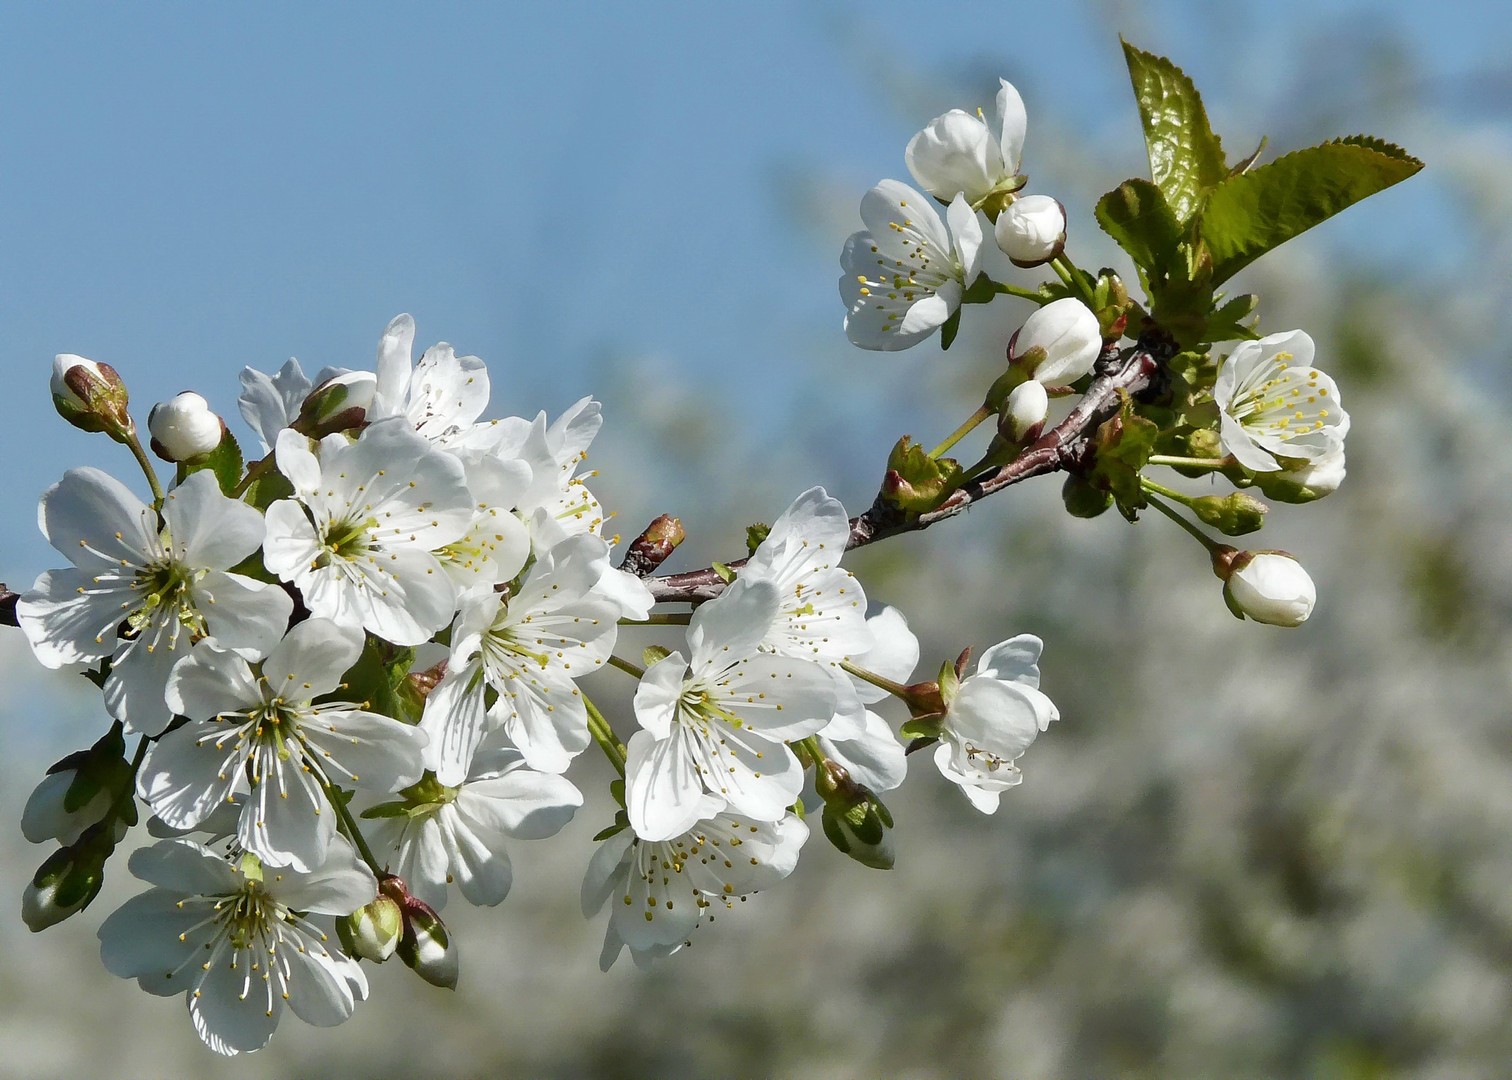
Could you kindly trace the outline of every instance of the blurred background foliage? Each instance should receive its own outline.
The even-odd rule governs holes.
[[[951,56],[906,65],[913,24],[864,19],[857,5],[799,18],[797,31],[832,51],[837,74],[882,95],[893,116],[890,175],[901,176],[905,137],[945,108],[990,102],[999,74],[1015,80],[1030,106],[1029,190],[1056,194],[1071,212],[1071,252],[1083,267],[1122,266],[1090,218],[1093,199],[1146,165],[1117,50],[1118,32],[1188,69],[1234,156],[1270,135],[1269,154],[1361,130],[1398,142],[1429,164],[1423,176],[1268,256],[1233,284],[1260,294],[1264,329],[1308,328],[1354,419],[1344,489],[1316,507],[1275,507],[1260,543],[1295,552],[1319,582],[1320,606],[1305,628],[1287,632],[1231,619],[1199,549],[1162,520],[1068,519],[1053,480],[1020,487],[945,525],[857,553],[850,561],[872,598],[901,606],[925,645],[925,675],[945,656],[1028,630],[1047,640],[1044,683],[1065,717],[1024,759],[1025,783],[984,819],[921,758],[895,797],[897,869],[883,874],[848,862],[815,837],[791,880],[699,930],[692,947],[650,972],[596,969],[602,923],[582,921],[576,894],[591,835],[608,822],[607,767],[586,759],[573,773],[590,802],[557,841],[517,845],[516,892],[496,911],[451,904],[446,914],[465,951],[460,992],[434,991],[393,966],[372,971],[372,1000],[334,1032],[288,1022],[255,1058],[222,1062],[198,1046],[178,1001],[153,999],[100,969],[94,928],[135,886],[119,866],[93,910],[40,937],[1,919],[0,1075],[41,1075],[974,1076],[1494,1076],[1512,1059],[1512,686],[1512,471],[1504,314],[1512,295],[1512,66],[1495,50],[1449,63],[1410,18],[1370,17],[1332,5],[1287,5],[1288,22],[1234,48],[1244,21],[1195,4],[1079,4],[1076,33],[1046,62],[1023,8],[1024,38],[1001,42],[965,35]],[[590,461],[603,469],[594,488],[628,534],[661,511],[680,514],[691,532],[675,569],[737,554],[746,522],[773,517],[799,489],[821,482],[858,512],[871,497],[888,447],[905,430],[929,445],[976,405],[1026,307],[971,308],[948,358],[933,343],[899,356],[864,355],[844,343],[837,301],[769,320],[758,350],[787,358],[772,376],[761,365],[719,366],[720,340],[691,356],[646,333],[601,346],[586,369],[610,419]],[[38,671],[13,633],[0,640],[7,781],[0,796],[2,893],[15,898],[43,852],[21,841],[14,824],[43,763],[95,737],[97,700],[80,680]],[[786,265],[830,271],[873,167],[805,154],[754,162],[782,220]],[[734,279],[713,279],[687,305],[741,303]],[[724,251],[733,275],[754,272],[739,251]]]

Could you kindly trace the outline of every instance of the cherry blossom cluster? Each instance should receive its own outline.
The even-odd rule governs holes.
[[[96,745],[59,763],[32,795],[23,825],[30,840],[64,845],[36,876],[22,907],[34,930],[71,915],[97,893],[105,859],[144,806],[157,842],[131,855],[130,870],[152,887],[106,919],[100,931],[105,966],[156,994],[184,994],[198,1034],[219,1053],[255,1050],[269,1039],[285,1006],[310,1024],[339,1024],[368,992],[361,960],[399,955],[430,982],[454,985],[459,955],[439,917],[454,886],[470,904],[499,905],[511,887],[510,843],[555,835],[585,802],[567,771],[596,741],[623,778],[611,787],[618,809],[586,866],[584,914],[608,910],[603,966],[627,948],[639,964],[678,950],[701,921],[789,874],[810,831],[802,812],[807,767],[832,840],[874,866],[890,863],[879,796],[904,780],[905,744],[874,707],[891,692],[907,697],[919,645],[895,608],[870,610],[863,586],[839,564],[851,531],[846,510],[818,487],[803,494],[770,527],[722,592],[687,614],[651,615],[656,601],[644,578],[613,564],[603,508],[577,472],[602,422],[598,402],[582,400],[557,419],[481,419],[491,394],[486,366],[440,343],[413,360],[414,322],[401,315],[381,335],[375,371],[244,371],[238,406],[263,454],[244,468],[237,442],[203,396],[188,391],[150,411],[150,447],[176,469],[165,487],[141,450],[122,381],[109,366],[69,354],[56,358],[52,392],[64,417],[134,448],[154,494],[149,502],[100,469],[71,469],[41,499],[41,529],[73,566],[44,573],[16,605],[17,621],[42,664],[82,669],[99,684],[113,726]],[[990,653],[950,707],[936,701],[940,770],[986,811],[1020,777],[1014,761],[1056,712],[1037,686],[1038,639],[1022,636]],[[685,624],[683,648],[648,647],[638,664],[614,652],[626,625]],[[579,683],[605,667],[633,675],[633,691],[608,720]]]
[[[21,825],[29,841],[56,844],[23,896],[23,919],[37,931],[78,913],[99,894],[108,860],[145,812],[149,837],[126,861],[147,888],[102,921],[103,964],[156,996],[182,995],[200,1039],[220,1054],[254,1051],[269,1041],[286,1008],[311,1025],[339,1025],[369,993],[365,965],[397,957],[430,984],[456,987],[461,955],[440,915],[455,889],[471,905],[498,906],[511,891],[513,844],[555,836],[586,804],[605,824],[584,856],[583,914],[605,920],[603,968],[626,952],[642,967],[676,952],[717,912],[788,877],[815,825],[835,848],[869,867],[893,866],[887,796],[906,779],[910,752],[928,749],[939,774],[986,815],[1023,779],[1018,760],[1061,713],[1040,686],[1041,640],[1025,633],[926,667],[905,615],[873,600],[841,560],[848,549],[935,524],[1027,478],[1061,472],[1067,511],[1090,519],[1115,506],[1131,522],[1152,507],[1201,543],[1235,616],[1286,627],[1306,621],[1317,599],[1311,578],[1286,551],[1242,551],[1213,539],[1260,529],[1268,498],[1304,504],[1340,486],[1349,418],[1302,330],[1261,336],[1249,319],[1255,300],[1215,294],[1213,249],[1195,217],[1183,239],[1140,232],[1178,223],[1155,184],[1132,180],[1099,201],[1098,218],[1135,260],[1143,301],[1111,269],[1087,274],[1067,254],[1067,213],[1055,198],[1024,193],[1025,106],[1015,87],[1002,80],[992,116],[952,109],[909,140],[903,156],[917,187],[886,179],[868,192],[841,257],[846,336],[869,351],[903,351],[938,332],[948,349],[966,306],[1008,297],[1031,304],[973,414],[932,451],[900,438],[870,508],[854,518],[821,487],[802,492],[771,524],[751,526],[742,558],[676,574],[658,571],[684,537],[681,522],[662,515],[621,551],[582,465],[602,423],[600,404],[584,398],[558,417],[486,419],[491,384],[485,363],[439,343],[414,359],[415,323],[402,314],[382,332],[373,369],[243,371],[237,405],[259,452],[249,455],[207,398],[191,390],[150,409],[144,448],[122,379],[109,365],[66,353],[55,358],[52,402],[74,427],[107,435],[132,453],[149,495],[96,468],[71,469],[41,497],[40,528],[69,563],[0,602],[44,666],[77,670],[99,687],[110,725],[94,744],[57,762],[30,796]],[[983,270],[987,234],[1015,266],[1054,271],[1037,289],[994,280]],[[1235,490],[1194,494],[1149,478],[1156,467]],[[980,458],[965,465],[945,454],[990,421]],[[1168,63],[1126,46],[1139,93],[1141,67]],[[1160,87],[1187,94],[1177,69]],[[173,467],[165,483],[148,451]],[[1179,262],[1193,280],[1170,285]]]

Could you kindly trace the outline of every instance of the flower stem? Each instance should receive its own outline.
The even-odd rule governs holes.
[[[376,876],[382,877],[386,872],[384,866],[380,864],[369,847],[359,827],[335,785],[328,780],[322,780],[322,786],[329,802],[335,810],[339,829],[354,845],[362,858]]]
[[[1164,455],[1151,455],[1148,459],[1149,464],[1175,467],[1209,469],[1215,470],[1224,468],[1228,463],[1228,458],[1198,458]]]
[[[1141,476],[1140,481],[1141,487],[1146,493],[1159,495],[1190,508],[1194,498]]]
[[[125,444],[131,452],[144,473],[154,499],[154,506],[160,509],[164,500],[164,494],[153,465],[143,449],[134,429],[127,435]]]
[[[815,790],[822,800],[827,800],[827,794],[833,792],[834,786],[823,765],[826,756],[816,737],[811,735],[793,745],[802,749],[814,769]]]
[[[610,725],[594,704],[586,695],[581,695],[588,716],[590,733],[605,755],[621,777],[626,775],[626,759],[624,749],[618,741]]]
[[[272,452],[250,466],[247,473],[232,491],[231,498],[241,498],[255,481],[267,473],[273,466],[275,458]]]
[[[1042,306],[1051,301],[1043,295],[1037,290],[1033,290],[1001,282],[993,282],[993,286],[996,292],[1028,300]]]
[[[1050,264],[1064,283],[1070,288],[1074,288],[1090,309],[1096,311],[1096,303],[1094,295],[1085,278],[1066,255],[1063,254],[1052,259]]]
[[[607,659],[608,663],[612,666],[633,676],[638,679],[644,678],[645,670],[628,661],[622,659],[617,656],[611,654]]]
[[[1182,517],[1173,509],[1157,498],[1151,495],[1148,500],[1149,504],[1171,519],[1201,543],[1211,556],[1223,546],[1209,538],[1193,525]]]
[[[965,421],[942,442],[928,453],[931,459],[937,459],[978,426],[994,414],[985,404],[980,407]]]
[[[687,626],[691,620],[691,612],[674,612],[672,613],[653,613],[643,620],[621,619],[617,622],[619,626]]]
[[[854,664],[847,660],[842,660],[839,665],[848,673],[895,696],[907,700],[909,692],[905,686]]]

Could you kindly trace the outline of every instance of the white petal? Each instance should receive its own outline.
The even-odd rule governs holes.
[[[495,778],[478,781],[465,785],[454,804],[459,813],[479,835],[511,836],[521,839],[542,839],[556,834],[570,821],[583,800],[581,792],[564,777],[521,768]]]
[[[649,667],[638,685],[634,698],[634,706],[637,722],[656,739],[665,739],[670,735],[688,666],[681,653],[673,653]]]
[[[635,834],[645,840],[668,840],[684,832],[701,818],[709,816],[723,805],[723,800],[705,793],[691,748],[678,728],[669,739],[655,740],[649,732],[636,732],[627,744],[626,787],[626,809]]]
[[[722,595],[699,606],[692,616],[687,634],[691,655],[690,666],[693,678],[700,679],[754,653],[773,622],[779,607],[779,595],[775,585],[765,581],[737,579]]]
[[[115,478],[95,468],[76,468],[69,471],[43,495],[39,508],[39,525],[50,543],[79,567],[100,569],[143,565],[157,548],[156,513]]]
[[[359,629],[318,618],[311,618],[292,628],[272,650],[263,665],[263,674],[270,693],[294,701],[309,701],[332,692],[339,687],[342,675],[356,663],[362,651],[364,639]]]
[[[1000,79],[1000,87],[996,100],[996,107],[1000,125],[998,141],[1005,172],[1009,175],[1019,173],[1022,150],[1027,128],[1027,115],[1021,96],[1014,86],[1006,80]]]
[[[191,600],[196,609],[204,616],[208,633],[223,647],[233,650],[245,650],[253,657],[263,657],[282,638],[287,628],[293,605],[289,595],[279,586],[240,575],[212,570],[204,573],[192,586]]]
[[[206,468],[192,474],[166,495],[162,513],[171,541],[171,554],[181,563],[199,569],[224,570],[242,561],[258,549],[265,535],[264,517],[253,507],[225,496],[221,491],[213,471]]]

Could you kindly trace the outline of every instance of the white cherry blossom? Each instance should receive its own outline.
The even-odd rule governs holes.
[[[474,501],[466,483],[464,467],[456,457],[435,448],[399,419],[371,424],[354,443],[338,433],[320,441],[318,458],[305,437],[289,429],[278,434],[277,467],[291,482],[294,497],[276,502],[267,511],[268,532],[264,547],[266,568],[298,588],[311,613],[347,625],[357,625],[397,645],[418,645],[450,622],[457,607],[456,589],[435,552],[461,539],[474,523]]]
[[[348,701],[314,701],[342,688],[341,676],[359,659],[364,638],[357,628],[314,617],[294,627],[259,666],[203,642],[174,671],[168,687],[169,705],[190,721],[164,735],[149,751],[138,778],[137,793],[170,828],[195,829],[230,798],[240,802],[236,843],[268,864],[311,871],[324,860],[336,833],[336,818],[325,784],[388,793],[419,780],[424,732]]]
[[[98,933],[104,966],[117,976],[136,980],[145,991],[161,997],[183,993],[196,1031],[208,1047],[223,1056],[255,1051],[268,1043],[286,1007],[306,1023],[326,1028],[344,1022],[368,993],[366,977],[355,961],[336,950],[325,916],[347,914],[374,899],[377,881],[342,839],[328,861],[312,873],[258,866],[256,858],[245,857],[235,865],[190,840],[165,840],[131,853],[129,870],[154,888],[131,899],[104,921]]]
[[[1060,714],[1051,700],[1040,690],[1038,660],[1043,646],[1039,638],[1022,634],[987,649],[979,659],[975,674],[962,680],[949,704],[933,760],[946,779],[958,785],[975,808],[988,815],[996,811],[1002,791],[1021,783],[1022,775],[1014,762]]]
[[[431,737],[425,763],[442,784],[457,785],[466,775],[472,755],[486,730],[501,727],[533,769],[560,774],[590,742],[586,709],[574,681],[599,668],[613,651],[620,608],[598,589],[609,569],[607,545],[600,538],[586,534],[567,538],[541,555],[512,594],[487,591],[466,596],[452,634],[452,646],[446,674],[428,697],[420,727]],[[487,709],[484,697],[490,688],[498,694],[494,705]]]
[[[1223,450],[1252,472],[1273,472],[1284,468],[1279,458],[1317,462],[1340,451],[1349,428],[1349,417],[1342,407],[1334,379],[1311,365],[1316,350],[1311,337],[1299,329],[1239,344],[1220,365],[1212,395],[1220,410],[1220,440]]]
[[[791,812],[772,822],[753,820],[730,813],[712,813],[712,817],[697,821],[685,832],[662,841],[646,841],[626,828],[602,842],[591,859],[582,888],[582,905],[585,917],[592,917],[608,903],[610,911],[600,966],[606,972],[626,947],[639,968],[679,950],[699,924],[712,921],[717,907],[732,908],[735,900],[776,884],[791,873],[810,830]]]
[[[571,819],[584,798],[566,777],[530,770],[517,751],[496,733],[478,748],[465,778],[456,786],[445,786],[428,777],[404,792],[405,802],[385,804],[363,815],[375,818],[367,832],[378,859],[386,861],[388,871],[402,878],[411,893],[439,912],[445,906],[449,883],[455,880],[465,899],[474,905],[492,906],[504,901],[513,880],[506,842],[555,836]]]
[[[458,356],[450,345],[442,342],[428,348],[417,363],[411,359],[416,327],[411,316],[403,314],[391,321],[379,341],[376,368],[376,390],[367,416],[373,421],[402,416],[417,433],[443,447],[456,448],[469,444],[478,418],[487,406],[491,387],[485,363],[475,355]]]
[[[280,638],[286,628],[293,604],[281,588],[227,571],[257,550],[264,537],[264,519],[254,508],[223,496],[211,470],[196,472],[165,496],[160,530],[157,514],[114,478],[92,467],[71,470],[43,496],[38,519],[51,544],[74,562],[75,568],[45,572],[17,605],[18,621],[39,660],[50,668],[111,658],[111,670],[103,688],[106,708],[133,732],[156,736],[173,716],[163,698],[170,671],[196,641],[213,634],[222,647],[258,656]]]
[[[959,309],[964,291],[979,275],[983,235],[980,220],[962,195],[949,204],[943,221],[929,198],[897,180],[883,180],[862,198],[860,213],[866,229],[850,236],[841,254],[840,294],[848,312],[844,326],[851,343],[869,350],[892,351],[910,348],[941,327]]]
[[[265,454],[272,451],[282,430],[289,427],[298,419],[302,405],[314,385],[304,373],[297,359],[290,358],[275,375],[271,376],[250,367],[244,368],[240,375],[241,392],[238,398],[239,411],[257,436]]]
[[[991,124],[979,109],[975,115],[956,108],[936,118],[909,140],[904,156],[909,171],[921,187],[946,203],[961,195],[973,206],[979,206],[995,193],[1011,193],[1023,184],[1018,174],[1027,127],[1026,111],[1021,97],[1013,84],[1001,79]]]
[[[631,737],[627,747],[626,804],[631,825],[643,840],[666,840],[678,835],[709,814],[706,793],[720,799],[732,812],[763,821],[779,821],[803,787],[803,769],[784,741],[813,735],[836,714],[835,680],[818,664],[760,651],[760,645],[778,612],[781,597],[771,581],[736,581],[723,595],[702,605],[694,614],[687,633],[691,660],[675,652],[648,668],[635,694],[635,712],[642,729]]]

